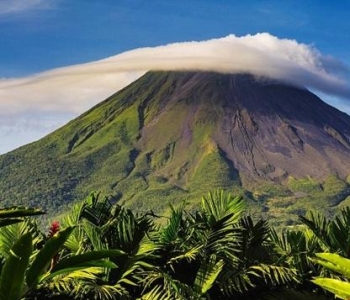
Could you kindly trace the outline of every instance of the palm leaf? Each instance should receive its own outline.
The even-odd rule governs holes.
[[[291,282],[298,282],[296,270],[285,267],[272,265],[260,264],[258,265],[249,267],[247,274],[253,275],[259,279],[264,279],[265,283],[274,286],[280,285],[284,285]]]
[[[151,272],[148,272],[146,277],[142,281],[144,284],[144,288],[141,299],[149,300],[158,299],[176,299],[181,300],[192,299],[193,293],[192,289],[187,285],[183,283],[178,280],[171,277],[168,273],[161,270],[157,268],[153,268]],[[151,291],[145,292],[150,289]]]
[[[208,262],[204,261],[202,263],[197,273],[194,284],[194,291],[200,296],[205,295],[213,285],[223,268],[224,264],[223,260],[216,261],[216,256],[212,255],[209,260]]]
[[[70,257],[60,261],[49,273],[42,277],[41,276],[41,281],[48,280],[56,276],[66,273],[71,273],[71,272],[92,267],[107,268],[114,268],[118,267],[111,261],[103,260],[103,258],[107,258],[127,255],[125,253],[119,250],[102,250],[100,251],[94,251]]]
[[[39,232],[36,222],[30,219],[27,219],[23,222],[19,223],[0,228],[0,252],[5,258],[9,256],[11,248],[13,247],[15,242],[17,241],[18,237],[22,236],[28,233],[31,233],[33,240],[34,245],[40,242],[44,238]]]
[[[83,288],[84,293],[75,293],[78,294],[82,294],[81,296],[82,300],[84,298],[86,293],[88,293],[94,295],[94,299],[109,300],[133,300],[129,293],[125,288],[118,284],[114,285],[97,283],[96,281],[92,281],[88,282],[85,282]]]
[[[203,247],[203,245],[199,245],[192,248],[191,248],[186,252],[171,258],[167,263],[167,264],[171,264],[175,262],[181,261],[181,260],[185,259],[189,262],[190,262],[196,259],[200,252],[200,251]]]
[[[350,237],[349,233],[350,229],[350,208],[347,207],[341,210],[341,214],[335,217],[335,219],[330,222],[329,227],[329,236],[332,246],[332,252],[339,251],[343,256],[347,256],[350,252]]]
[[[103,268],[92,267],[81,270],[77,270],[63,275],[59,275],[53,278],[47,285],[50,289],[55,289],[59,291],[59,292],[68,293],[74,296],[78,299],[91,299],[110,300],[133,299],[125,288],[118,283],[113,285],[105,282],[101,281],[101,277],[104,273]]]
[[[214,193],[209,193],[207,197],[202,197],[202,207],[203,211],[207,214],[208,218],[209,224],[213,225],[217,221],[222,220],[224,217],[231,216],[225,221],[232,224],[239,220],[246,207],[245,203],[241,197],[234,197],[229,193],[224,192],[226,191],[221,190]]]
[[[72,256],[68,258],[62,260],[58,263],[56,265],[51,271],[53,273],[64,269],[82,265],[87,264],[91,261],[95,261],[101,259],[115,257],[124,256],[127,254],[126,253],[120,250],[114,249],[110,249],[112,250],[107,250],[93,251],[85,253],[80,255]]]
[[[158,285],[159,286],[155,286],[152,290],[145,294],[141,297],[141,300],[171,300],[175,299],[173,294],[169,294],[164,292],[164,290],[162,286]],[[179,300],[184,298],[176,298],[179,299]]]
[[[329,227],[330,221],[325,218],[321,213],[315,212],[308,212],[307,216],[305,217],[303,216],[299,216],[299,220],[309,228],[314,234],[318,239],[321,244],[323,245],[325,250],[327,249],[330,250],[332,246],[332,245],[329,234]]]
[[[1,273],[0,286],[0,299],[8,299],[15,300],[20,299],[24,292],[24,283],[25,273],[27,268],[29,264],[29,260],[33,250],[32,237],[30,233],[26,233],[18,239],[12,248],[10,254],[6,260],[5,264]]]
[[[336,297],[343,299],[349,299],[350,295],[350,283],[335,279],[329,278],[317,278],[313,280],[312,281],[312,282],[318,285],[334,294],[335,294]]]
[[[97,226],[101,226],[103,225],[110,219],[112,210],[112,206],[107,196],[102,200],[99,199],[100,193],[91,193],[89,197],[86,199],[81,211],[80,218],[84,218],[88,220],[90,222]]]
[[[183,211],[185,204],[182,205],[182,206],[177,209],[174,209],[174,207],[170,205],[171,213],[170,219],[169,220],[167,224],[162,230],[160,234],[160,242],[167,244],[174,242],[178,237],[178,233],[181,227],[181,223],[183,216]]]
[[[2,218],[4,219],[0,219],[0,227],[4,227],[10,225],[22,222],[25,220],[18,218]]]
[[[272,245],[276,254],[276,265],[281,264],[285,266],[287,265],[291,268],[296,269],[298,274],[300,278],[304,278],[304,276],[309,276],[310,272],[315,272],[315,265],[311,262],[307,255],[313,255],[314,252],[321,250],[319,245],[314,238],[315,236],[311,234],[308,229],[302,230],[284,230],[279,236],[272,228],[270,235]]]
[[[15,218],[31,216],[46,214],[43,211],[35,208],[19,207],[7,207],[9,208],[4,208],[0,209],[0,219],[7,218]]]
[[[109,269],[113,268],[117,268],[117,267],[113,262],[106,260],[101,260],[90,261],[86,263],[65,268],[52,273],[51,272],[46,274],[40,278],[40,283],[51,279],[60,275],[73,273],[74,272],[91,268],[97,268],[104,269],[109,268]]]
[[[313,259],[316,263],[320,264],[329,269],[339,273],[347,277],[348,278],[350,278],[350,260],[343,257],[337,254],[329,253],[318,253],[314,254],[321,259]]]
[[[255,286],[248,274],[247,274],[245,270],[229,269],[231,270],[225,270],[220,278],[219,285],[224,294],[229,295],[229,296],[237,294],[237,292],[241,294],[250,290],[250,289],[255,287]]]
[[[92,249],[97,250],[103,250],[107,248],[107,246],[101,238],[101,228],[94,225],[88,222],[81,222],[80,226],[85,235],[88,240],[88,244],[90,244]]]
[[[64,244],[75,227],[69,227],[64,230],[57,233],[49,239],[42,249],[38,252],[34,260],[27,273],[26,281],[28,286],[32,287],[36,285],[40,282],[40,278],[46,270],[51,261],[52,258],[57,254]]]
[[[87,240],[85,229],[83,224],[78,224],[75,228],[71,233],[65,243],[65,247],[71,251],[71,253],[78,255],[88,250],[90,245],[88,245]]]

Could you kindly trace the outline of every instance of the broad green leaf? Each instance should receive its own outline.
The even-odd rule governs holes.
[[[28,271],[26,280],[28,287],[32,287],[38,284],[41,275],[46,272],[46,270],[52,259],[60,250],[71,233],[75,227],[69,227],[64,230],[57,233],[47,241],[43,248],[39,251],[34,260],[31,266]]]
[[[62,274],[67,274],[81,270],[92,268],[117,268],[117,265],[110,261],[106,260],[98,259],[100,260],[94,260],[87,262],[75,265],[76,266],[69,267],[55,271],[48,272],[48,273],[43,275],[39,280],[41,282],[48,280]]]
[[[349,278],[350,278],[350,260],[343,257],[337,254],[331,253],[316,253],[316,256],[322,259],[314,259],[315,262],[322,265],[327,268],[339,273]]]
[[[25,235],[21,236],[11,249],[10,254],[6,260],[5,264],[1,273],[0,284],[0,299],[8,299],[15,300],[20,299],[24,291],[24,284],[25,272],[28,266],[30,256],[33,250],[32,237],[30,233],[26,233]]]
[[[90,261],[95,261],[101,259],[115,257],[122,256],[126,255],[126,253],[120,250],[114,249],[116,250],[105,250],[93,251],[89,252],[79,255],[74,256],[64,259],[57,264],[51,271],[52,272],[56,272],[63,269],[72,267],[84,264],[88,265]]]
[[[9,208],[4,208],[0,209],[0,218],[14,218],[30,216],[39,215],[45,214],[46,213],[38,209],[33,208],[19,207],[7,207]]]
[[[312,281],[312,282],[331,292],[341,299],[348,299],[350,296],[350,283],[348,282],[341,281],[336,279],[326,278],[317,278],[313,280]]]
[[[4,219],[0,219],[0,227],[2,227],[14,224],[25,221],[23,219],[15,218],[6,218]]]

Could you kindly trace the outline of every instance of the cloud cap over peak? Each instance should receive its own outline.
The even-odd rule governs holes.
[[[8,147],[0,147],[0,153],[38,138],[69,121],[72,117],[76,116],[125,86],[135,80],[149,70],[193,70],[214,71],[228,73],[240,73],[244,72],[285,81],[295,85],[304,86],[337,97],[338,101],[333,101],[337,106],[350,113],[349,105],[338,97],[350,99],[350,87],[346,77],[350,74],[347,66],[333,58],[323,55],[315,47],[287,39],[281,39],[267,33],[260,33],[253,35],[239,36],[231,35],[221,38],[204,41],[198,41],[175,43],[157,47],[136,49],[105,59],[89,63],[55,69],[23,78],[0,79],[0,117],[6,121],[6,127],[0,126],[0,140],[9,140],[9,132],[18,132],[10,136],[16,136],[22,132],[28,132],[27,124],[31,124],[32,133]],[[40,4],[43,0],[29,0],[32,5]],[[47,118],[55,121],[47,127]],[[31,117],[34,113],[37,117],[34,123]]]
[[[27,111],[54,111],[74,113],[80,113],[131,82],[149,70],[191,70],[214,71],[228,73],[240,73],[244,72],[285,81],[295,85],[304,86],[332,95],[350,99],[350,90],[349,83],[338,75],[348,73],[347,67],[337,60],[323,55],[314,47],[288,39],[280,39],[267,33],[259,33],[255,35],[248,35],[240,37],[232,35],[221,38],[204,41],[175,43],[157,47],[136,49],[105,59],[89,63],[56,69],[19,79],[6,79],[0,80],[0,111],[11,113]]]
[[[202,70],[232,73],[245,72],[260,76],[264,76],[289,82],[296,85],[310,87],[321,91],[325,93],[350,98],[350,88],[348,83],[337,75],[341,72],[348,72],[347,67],[337,60],[323,55],[314,47],[288,39],[280,39],[267,33],[257,33],[259,34],[239,37],[232,35],[222,38],[205,41],[177,43],[151,48],[136,49],[108,59],[104,62],[117,64],[145,70]]]

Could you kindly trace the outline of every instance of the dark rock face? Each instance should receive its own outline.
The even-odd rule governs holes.
[[[282,180],[289,174],[298,177],[311,176],[317,178],[321,178],[331,174],[336,174],[341,177],[346,177],[350,172],[350,117],[325,103],[306,89],[291,86],[264,78],[256,79],[253,75],[241,74],[232,75],[211,73],[175,73],[173,80],[176,87],[164,106],[163,112],[185,101],[187,106],[187,114],[182,121],[183,127],[180,139],[185,146],[191,139],[191,134],[197,126],[210,123],[215,129],[211,132],[210,137],[224,153],[243,177],[250,178],[259,177],[275,180]],[[151,131],[163,117],[161,113],[151,123],[143,128],[144,132]],[[167,72],[164,76],[170,76]]]
[[[260,83],[251,78],[236,76],[231,76],[228,95],[228,108],[225,113],[226,121],[223,125],[229,127],[231,131],[230,136],[224,135],[220,142],[226,150],[228,155],[234,162],[238,169],[251,175],[255,174],[273,179],[289,174],[299,177],[311,176],[319,178],[331,173],[336,173],[342,177],[349,175],[350,160],[349,153],[350,121],[349,117],[326,104],[314,95],[306,90],[271,82]],[[230,139],[236,141],[230,145],[226,142]]]

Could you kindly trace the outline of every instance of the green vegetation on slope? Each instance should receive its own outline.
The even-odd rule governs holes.
[[[16,204],[42,207],[50,212],[58,213],[65,210],[67,205],[85,196],[87,190],[99,190],[136,208],[151,208],[161,210],[170,202],[174,202],[184,198],[195,199],[198,184],[205,183],[204,174],[211,174],[216,187],[224,187],[229,188],[233,178],[231,167],[227,165],[223,153],[207,155],[207,147],[212,147],[208,139],[214,128],[208,114],[212,115],[211,106],[203,105],[208,102],[206,97],[215,97],[207,91],[210,87],[199,88],[196,95],[183,95],[183,101],[171,102],[177,86],[182,86],[186,80],[174,73],[148,73],[142,78],[88,111],[62,128],[35,143],[20,148],[7,154],[0,156],[0,200],[2,205]],[[198,100],[199,112],[189,112],[189,104]],[[206,190],[211,186],[207,180],[201,190]],[[161,204],[156,200],[159,196],[165,197]],[[188,120],[186,125],[182,124],[184,119]],[[204,162],[202,166],[197,162]]]
[[[339,211],[339,207],[344,207],[346,204],[346,200],[350,193],[350,187],[347,182],[333,175],[327,177],[324,181],[318,181],[309,177],[305,178],[297,179],[290,176],[287,181],[286,185],[283,187],[284,193],[272,192],[265,193],[268,197],[266,204],[268,211],[266,215],[271,221],[271,223],[276,225],[285,223],[287,222],[291,224],[295,223],[299,215],[305,215],[306,212],[310,210],[321,211],[330,217]]]

